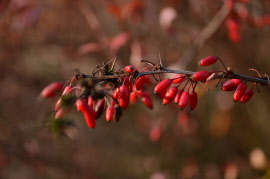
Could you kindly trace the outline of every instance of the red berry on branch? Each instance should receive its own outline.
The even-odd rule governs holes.
[[[129,73],[134,72],[135,68],[132,66],[126,66],[124,69],[125,71]]]
[[[134,91],[130,93],[130,101],[131,103],[135,103],[137,101],[138,97],[138,94],[137,96],[136,91],[135,93]]]
[[[221,89],[224,91],[232,91],[236,89],[241,82],[241,80],[239,79],[231,79],[227,81],[223,84]]]
[[[178,91],[174,99],[174,101],[177,105],[178,104],[181,96],[184,91],[184,89],[182,89]]]
[[[170,79],[164,79],[164,80],[157,84],[154,90],[154,93],[158,93],[160,96],[160,97],[164,95],[165,95],[167,88],[169,88],[172,83],[172,80]]]
[[[113,120],[115,115],[115,101],[113,100],[110,106],[107,107],[106,112],[106,120],[109,121]]]
[[[95,100],[91,97],[93,96],[88,96],[88,101],[87,99],[88,103],[87,101],[88,106],[92,107],[93,109],[95,102]]]
[[[204,81],[212,74],[210,72],[206,71],[200,71],[195,73],[191,76],[191,78],[192,80],[197,81]]]
[[[150,97],[149,93],[145,92],[143,92],[141,100],[142,100],[142,101],[148,108],[153,109],[153,104],[151,96]]]
[[[57,82],[54,82],[50,84],[43,89],[41,93],[41,96],[45,98],[50,98],[54,96],[55,96],[56,93],[62,90],[63,87],[61,83]]]
[[[176,93],[177,95],[178,89],[177,87],[172,87],[170,88],[169,88],[165,94],[165,96],[163,98],[163,104],[168,104],[173,101],[173,98],[174,100]]]
[[[190,97],[188,92],[184,91],[181,96],[178,104],[181,109],[183,109],[188,105],[189,101],[189,99]]]
[[[88,126],[88,127],[93,128],[95,128],[96,124],[96,114],[92,107],[88,106],[87,107],[86,109],[83,113],[84,117]]]
[[[208,66],[214,64],[219,58],[215,56],[210,56],[208,57],[207,57],[199,61],[199,65],[202,66]]]
[[[171,77],[172,83],[177,84],[185,80],[185,76],[183,74],[179,74],[177,75],[172,78]]]
[[[197,92],[193,91],[190,95],[190,102],[189,100],[190,104],[190,109],[193,110],[195,109],[197,105],[198,97]]]
[[[105,104],[105,99],[104,98],[102,99],[97,100],[96,105],[95,103],[95,108],[94,109],[96,113],[96,118],[99,118],[102,114],[104,110]]]
[[[244,94],[241,98],[240,100],[242,103],[246,103],[247,102],[251,99],[254,94],[253,89],[249,89],[247,90],[246,90]]]
[[[135,83],[136,87],[137,90],[141,90],[143,86],[145,83],[145,76],[140,76],[136,81]]]
[[[246,90],[247,86],[245,83],[241,83],[241,85],[240,83],[234,93],[233,98],[234,102],[235,102],[241,99],[244,94]]]
[[[66,86],[63,91],[62,94],[63,95],[69,94],[73,92],[73,87],[71,86]]]
[[[130,95],[129,90],[130,89],[126,86],[120,86],[119,89],[118,96],[119,106],[124,109],[128,106],[129,102]]]

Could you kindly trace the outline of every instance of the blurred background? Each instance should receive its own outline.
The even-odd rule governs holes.
[[[198,60],[213,55],[220,57],[226,65],[233,68],[236,73],[245,75],[256,76],[256,72],[248,72],[249,68],[257,69],[262,75],[270,73],[270,0],[200,0],[81,0],[49,0],[45,1],[23,0],[0,0],[0,7],[0,145],[0,178],[7,179],[44,179],[80,178],[85,179],[121,178],[134,179],[140,178],[161,179],[201,179],[270,178],[269,162],[270,156],[270,134],[269,125],[270,94],[268,87],[258,85],[259,91],[255,90],[255,96],[247,104],[233,103],[232,93],[221,91],[220,86],[216,87],[217,80],[208,84],[208,93],[202,86],[198,86],[199,100],[197,108],[193,112],[188,109],[181,111],[175,104],[162,105],[162,101],[152,93],[155,83],[145,89],[153,95],[155,109],[149,110],[140,101],[125,110],[122,119],[117,123],[107,123],[103,116],[97,122],[97,126],[94,130],[87,127],[82,115],[74,110],[67,116],[74,124],[62,130],[61,135],[57,137],[48,130],[47,123],[50,114],[53,110],[55,101],[51,100],[39,101],[38,97],[42,89],[51,82],[59,81],[64,83],[76,74],[75,68],[89,75],[93,68],[117,56],[116,70],[130,64],[142,70],[145,66],[139,62],[144,59],[157,63],[161,59],[164,66],[174,69],[184,69],[192,71],[207,70],[224,70],[220,63],[210,67],[198,67]],[[249,81],[248,86],[253,86]]]

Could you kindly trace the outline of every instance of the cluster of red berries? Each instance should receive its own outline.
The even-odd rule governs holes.
[[[261,28],[265,26],[270,26],[270,16],[269,12],[268,14],[259,15],[259,13],[256,14],[256,18],[254,15],[253,16],[249,10],[249,6],[248,4],[249,0],[227,0],[226,2],[227,6],[231,9],[231,11],[228,17],[225,22],[225,23],[227,30],[227,35],[230,40],[235,43],[239,42],[241,39],[241,29],[245,29],[242,27],[246,24],[247,24],[252,27],[259,28]]]
[[[85,75],[80,73],[71,78],[69,85],[65,86],[57,82],[52,83],[43,89],[40,95],[44,98],[51,98],[55,96],[59,93],[60,95],[55,105],[55,119],[62,119],[70,111],[72,106],[76,106],[77,110],[83,114],[87,124],[91,128],[95,128],[97,119],[105,112],[105,117],[107,121],[119,121],[122,115],[123,110],[127,108],[130,103],[135,103],[139,98],[144,105],[151,109],[153,108],[153,103],[150,94],[146,91],[144,89],[145,84],[150,82],[148,76],[152,73],[138,72],[134,67],[129,66],[117,71],[113,71],[114,62],[110,70],[108,66],[109,62],[93,70],[92,75]],[[198,96],[195,90],[198,83],[204,83],[216,78],[228,78],[234,73],[227,69],[221,59],[215,56],[209,56],[199,61],[199,66],[208,66],[220,61],[223,65],[226,71],[200,71],[190,74],[178,74],[171,78],[167,78],[161,81],[155,86],[154,91],[162,100],[163,104],[168,104],[173,101],[178,105],[181,110],[189,106],[192,111],[196,108],[198,101]],[[256,84],[256,81],[251,89],[247,89],[247,85],[241,79],[231,79],[222,84],[222,91],[235,91],[233,97],[234,101],[240,101],[244,103],[248,102],[254,94],[253,89]],[[151,72],[156,71],[157,75],[162,68],[162,66],[150,63],[153,68]],[[252,69],[258,73],[261,76],[256,70]]]
[[[153,104],[152,99],[148,92],[147,92],[142,89],[145,83],[148,83],[149,81],[146,76],[140,76],[134,83],[132,81],[135,71],[134,67],[130,66],[126,66],[125,68],[116,72],[118,74],[122,75],[116,79],[112,79],[96,80],[93,76],[87,77],[82,74],[77,75],[72,78],[70,85],[64,87],[61,83],[57,82],[52,83],[43,89],[40,95],[44,98],[51,98],[57,95],[57,93],[61,93],[60,97],[57,101],[55,105],[55,119],[60,119],[64,117],[70,110],[73,105],[75,105],[78,111],[83,114],[87,124],[91,128],[95,128],[96,124],[96,119],[98,119],[103,113],[105,111],[106,120],[111,121],[113,120],[118,121],[122,115],[122,110],[128,107],[129,103],[135,103],[139,97],[142,101],[148,108],[153,109]],[[106,76],[106,74],[110,76],[113,72],[108,70],[108,68],[103,68],[98,71]],[[81,83],[76,84],[78,85],[73,86],[74,81],[78,80],[82,79]]]

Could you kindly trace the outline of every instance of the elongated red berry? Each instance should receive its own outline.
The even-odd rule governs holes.
[[[106,112],[106,121],[110,121],[114,119],[115,113],[115,101],[111,101],[113,102],[107,107]]]
[[[130,83],[130,78],[127,76],[126,76],[122,78],[122,81],[124,86],[128,86],[129,88],[131,81]]]
[[[174,99],[176,94],[177,94],[178,90],[178,88],[176,87],[173,87],[169,88],[165,94],[165,96],[163,98],[163,104],[167,104],[171,103]]]
[[[96,114],[92,107],[88,106],[87,105],[87,109],[84,111],[83,112],[84,117],[88,126],[88,127],[93,128],[95,128],[96,124]]]
[[[85,111],[88,105],[87,104],[85,101],[86,100],[81,99],[77,99],[76,103],[76,107],[79,112],[81,112]]]
[[[63,87],[61,83],[57,82],[54,82],[50,84],[43,89],[41,93],[41,96],[45,98],[50,98],[54,96],[55,96],[56,93],[62,90],[62,86]]]
[[[247,102],[251,99],[254,94],[253,90],[251,89],[247,89],[249,90],[246,90],[244,94],[241,98],[240,100],[242,103],[246,103]]]
[[[215,56],[209,56],[205,58],[200,60],[199,63],[200,66],[208,66],[214,64],[219,58]]]
[[[112,96],[114,99],[118,99],[119,91],[119,87],[117,87],[114,91]]]
[[[190,109],[193,110],[196,108],[198,99],[197,92],[193,91],[190,95],[190,99],[189,103],[190,105]]]
[[[92,107],[93,109],[95,102],[95,100],[91,97],[93,96],[88,96],[88,103],[87,101],[88,106]]]
[[[210,72],[206,71],[200,71],[195,73],[194,73],[191,78],[192,80],[197,81],[204,81],[212,74]]]
[[[235,102],[241,99],[244,94],[246,90],[247,86],[245,83],[240,83],[234,93],[233,98],[233,99]]]
[[[137,96],[136,91],[135,93],[134,91],[130,93],[130,101],[131,103],[135,103],[137,101],[138,97],[138,94]]]
[[[221,89],[224,91],[232,91],[236,89],[241,82],[241,80],[239,79],[231,79],[227,81],[222,85]]]
[[[73,89],[73,87],[71,86],[66,86],[63,91],[62,94],[63,95],[70,94],[74,92]]]
[[[181,74],[177,74],[179,75],[175,75],[172,79],[171,77],[172,80],[172,83],[177,84],[185,80],[185,76]]]
[[[159,95],[167,93],[166,92],[167,88],[169,88],[171,86],[172,82],[172,80],[170,79],[164,79],[164,80],[157,84],[154,90],[154,93],[158,93]]]
[[[141,100],[142,100],[142,101],[148,108],[153,109],[153,104],[151,96],[150,97],[149,93],[145,92],[143,92]]]
[[[118,96],[119,106],[124,109],[128,106],[130,98],[129,88],[126,86],[120,86],[119,89]]]
[[[182,89],[178,90],[178,91],[174,99],[174,101],[177,105],[178,104],[181,96],[184,91],[185,90]]]
[[[189,93],[185,91],[184,91],[181,96],[178,104],[181,109],[183,109],[188,105],[189,101]]]
[[[143,86],[145,83],[145,76],[140,76],[136,81],[135,83],[136,87],[137,90],[141,90]]]
[[[126,66],[124,69],[125,71],[129,73],[134,72],[135,68],[132,66]]]

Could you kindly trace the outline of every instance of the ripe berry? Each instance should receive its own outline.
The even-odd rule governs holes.
[[[145,92],[143,92],[141,100],[142,100],[142,101],[148,108],[153,109],[153,104],[151,96],[150,97],[149,93]]]
[[[132,66],[126,66],[124,69],[125,71],[129,73],[134,72],[135,68]]]
[[[115,106],[114,108],[115,104],[115,101],[113,100],[110,106],[107,107],[106,112],[106,120],[109,121],[113,120],[115,115]]]
[[[196,108],[198,99],[197,93],[194,91],[190,94],[190,109],[193,110]]]
[[[93,128],[95,128],[96,124],[96,114],[92,107],[88,106],[87,107],[86,109],[83,113],[84,117],[88,126],[88,127]]]
[[[138,94],[137,96],[136,91],[135,93],[134,91],[130,93],[130,101],[131,103],[135,103],[137,101],[138,97]]]
[[[233,98],[234,102],[235,102],[241,99],[244,94],[246,90],[247,86],[245,83],[240,83],[242,84],[239,84],[235,92],[234,93]]]
[[[202,66],[208,66],[214,64],[219,58],[214,56],[210,56],[208,57],[207,57],[199,61],[199,65]]]
[[[49,98],[55,96],[56,92],[61,91],[63,86],[62,85],[62,84],[58,82],[53,82],[55,83],[52,83],[47,86],[42,90],[41,95],[41,96],[45,98]]]
[[[172,87],[170,88],[169,88],[165,94],[165,96],[163,98],[163,104],[169,104],[174,99],[176,94],[177,94],[178,90],[178,88],[176,87]]]
[[[241,80],[239,79],[231,79],[227,81],[223,84],[221,89],[224,91],[232,91],[236,89],[241,82]]]
[[[120,86],[119,89],[118,96],[119,106],[124,109],[128,106],[129,102],[130,95],[129,90],[130,89],[126,86]]]
[[[62,94],[63,95],[69,94],[72,93],[73,89],[72,91],[73,87],[71,86],[66,86],[63,91]]]
[[[95,108],[94,109],[96,113],[96,118],[99,118],[102,114],[104,110],[105,104],[105,99],[104,98],[102,99],[97,100],[96,105],[95,103]]]
[[[174,101],[177,105],[178,104],[181,96],[184,91],[182,88],[181,90],[179,90],[175,96]]]
[[[160,96],[165,95],[167,87],[168,89],[172,83],[172,80],[170,79],[164,79],[164,80],[157,84],[154,90],[154,93],[158,93]]]
[[[140,76],[136,81],[135,83],[136,87],[137,90],[143,89],[142,88],[145,82],[145,76]]]
[[[249,89],[247,90],[246,90],[244,94],[241,98],[240,101],[243,103],[245,103],[249,101],[253,95],[254,94],[253,89]]]
[[[197,81],[204,81],[212,74],[210,72],[206,71],[200,71],[195,73],[194,73],[191,78],[192,80]]]
[[[177,84],[185,80],[185,76],[181,74],[179,74],[175,76],[172,78],[172,83]]]
[[[188,105],[189,99],[189,93],[185,91],[184,91],[181,96],[178,104],[181,109],[183,109]]]

